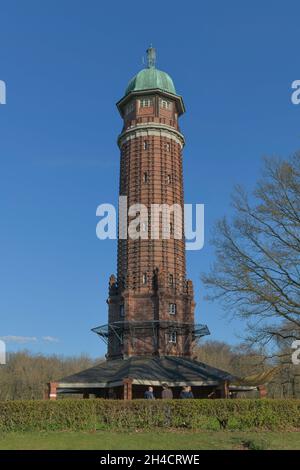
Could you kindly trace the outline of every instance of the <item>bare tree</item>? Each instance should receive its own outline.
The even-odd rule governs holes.
[[[194,349],[194,355],[196,359],[217,368],[225,370],[239,377],[249,376],[257,373],[257,374],[272,367],[272,360],[266,360],[265,354],[261,350],[249,347],[248,345],[244,344],[231,345],[227,343],[219,341],[208,340],[197,345]]]
[[[210,273],[203,276],[204,283],[210,290],[209,299],[219,299],[229,313],[247,319],[249,340],[263,344],[279,339],[300,339],[300,274],[299,270],[300,252],[300,153],[287,160],[265,159],[263,176],[250,196],[240,187],[236,188],[233,197],[234,214],[230,222],[225,218],[217,223],[213,240],[216,250],[216,261]]]
[[[8,353],[8,363],[0,367],[0,400],[19,399],[41,399],[44,397],[47,383],[75,373],[94,365],[101,360],[96,360],[84,355],[73,357],[66,357],[54,355],[49,356],[45,356],[41,354],[33,354],[27,351],[21,351],[13,353]]]
[[[266,384],[269,398],[300,398],[300,366],[292,364],[291,359],[290,341],[281,339],[276,342],[276,353],[268,355],[262,348],[256,348],[245,343],[233,345],[224,342],[208,340],[201,343],[194,348],[194,357],[198,360],[217,368],[225,370],[238,377],[249,377],[269,370],[277,366],[277,370],[270,382]],[[249,397],[249,394],[242,394],[241,396]]]

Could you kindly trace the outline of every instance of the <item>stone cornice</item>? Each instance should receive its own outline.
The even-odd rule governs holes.
[[[128,128],[119,135],[117,141],[119,148],[123,139],[127,140],[127,138],[131,138],[138,137],[140,133],[144,131],[149,135],[152,133],[159,133],[160,136],[164,133],[171,134],[173,138],[180,143],[182,148],[185,144],[185,139],[183,135],[178,131],[172,127],[165,124],[152,122],[148,123],[140,123],[136,124],[132,127]],[[133,133],[133,137],[129,136]]]

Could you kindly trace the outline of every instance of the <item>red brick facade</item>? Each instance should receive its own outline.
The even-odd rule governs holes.
[[[159,224],[159,239],[151,240],[151,228],[154,222],[154,213],[151,219],[151,204],[159,204],[178,205],[183,211],[184,197],[183,191],[182,150],[185,142],[178,125],[178,117],[183,112],[181,99],[175,95],[155,90],[142,92],[133,92],[120,101],[118,106],[124,121],[123,129],[118,141],[120,149],[120,183],[119,192],[121,196],[127,196],[128,208],[134,204],[144,204],[148,210],[148,223],[140,226],[141,238],[134,240],[128,238],[118,240],[118,269],[117,278],[111,276],[108,302],[109,308],[109,325],[118,322],[124,323],[124,329],[118,329],[118,334],[111,333],[108,342],[108,358],[145,354],[190,356],[191,352],[193,337],[187,324],[194,324],[194,312],[193,287],[191,280],[186,280],[185,245],[182,226],[178,231],[175,214],[171,211],[168,223],[171,238],[162,240],[162,216],[156,213],[156,220]]]

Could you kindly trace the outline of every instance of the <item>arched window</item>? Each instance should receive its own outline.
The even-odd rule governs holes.
[[[171,102],[163,99],[161,99],[160,104],[161,108],[166,109],[171,109]]]

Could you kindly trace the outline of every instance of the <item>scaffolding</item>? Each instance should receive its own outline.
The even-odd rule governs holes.
[[[200,324],[157,320],[153,320],[149,321],[117,321],[97,327],[91,329],[95,333],[108,345],[109,338],[115,336],[122,343],[125,334],[133,344],[136,338],[153,336],[153,345],[158,345],[159,341],[160,331],[169,334],[176,331],[176,335],[182,335],[196,342],[203,336],[210,335],[210,331],[206,325]]]

